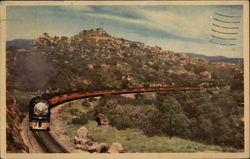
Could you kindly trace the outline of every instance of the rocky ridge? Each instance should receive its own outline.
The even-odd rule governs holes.
[[[205,80],[209,80],[213,82],[218,80],[223,81],[224,85],[229,85],[229,81],[233,79],[225,79],[224,76],[220,77],[221,70],[225,72],[235,72],[239,69],[242,69],[242,65],[231,64],[227,63],[212,63],[202,58],[190,58],[185,54],[174,53],[170,51],[164,50],[157,46],[154,47],[148,46],[140,42],[134,42],[120,38],[116,38],[109,35],[105,30],[98,28],[99,29],[85,30],[81,31],[80,33],[71,37],[61,37],[45,35],[40,37],[34,41],[32,49],[35,50],[48,57],[53,65],[57,65],[61,67],[73,67],[74,73],[80,74],[79,81],[75,81],[76,85],[85,88],[95,87],[93,88],[110,87],[139,87],[148,86],[153,87],[157,86],[190,85],[199,85]],[[105,73],[110,78],[97,80],[89,76],[87,78],[87,74],[95,76],[101,76]],[[110,84],[100,84],[101,82]],[[244,73],[241,70],[241,75]],[[187,79],[184,81],[181,79]]]

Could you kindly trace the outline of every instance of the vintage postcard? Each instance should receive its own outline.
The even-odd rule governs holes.
[[[1,2],[1,57],[1,158],[118,158],[129,159],[190,158],[249,158],[249,20],[249,3],[245,1],[94,1],[78,2],[74,1],[55,2]]]

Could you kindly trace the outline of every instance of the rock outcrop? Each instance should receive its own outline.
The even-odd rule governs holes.
[[[124,153],[125,151],[123,146],[119,143],[112,143],[108,151],[108,153]]]
[[[77,132],[77,137],[82,138],[88,138],[89,133],[87,128],[86,127],[82,127],[78,129]]]
[[[109,126],[109,121],[107,117],[103,114],[100,113],[96,115],[96,122],[99,124],[97,125],[103,128],[108,128]]]
[[[200,75],[201,77],[211,79],[211,73],[207,71],[203,71],[205,72],[201,72]]]
[[[109,147],[109,144],[105,143],[101,143],[95,142],[90,146],[88,147],[88,151],[92,153],[94,152],[101,153],[106,153],[109,149],[110,145]]]
[[[120,143],[112,143],[111,145],[107,143],[99,142],[95,142],[87,137],[89,137],[89,132],[87,128],[86,127],[82,127],[77,130],[77,136],[75,136],[74,141],[76,150],[77,149],[79,149],[90,152],[91,153],[124,153],[125,151],[123,147]]]
[[[86,147],[92,144],[89,138],[88,139],[89,134],[88,129],[85,127],[80,127],[77,131],[77,136],[75,136],[74,141],[76,148],[87,150],[88,147]]]
[[[88,37],[94,37],[92,36],[97,37],[105,36],[109,37],[110,36],[105,30],[101,28],[96,28],[98,29],[84,30],[83,30],[78,34],[81,35]]]

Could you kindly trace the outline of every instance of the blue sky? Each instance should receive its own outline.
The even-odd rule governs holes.
[[[91,6],[86,5],[84,6],[7,6],[7,40],[20,38],[27,39],[34,39],[46,32],[53,36],[72,36],[79,33],[82,30],[101,28],[105,29],[109,34],[113,36],[130,40],[143,42],[151,46],[159,46],[166,50],[178,52],[197,53],[212,56],[242,57],[242,10],[242,6],[230,5],[231,6],[219,5],[160,5],[125,5],[121,6],[117,5]],[[211,39],[217,43],[236,44],[235,46],[225,45],[220,45],[209,42],[211,34],[219,37],[228,38],[236,38],[236,40],[227,40]],[[214,27],[212,23],[228,27],[239,27],[239,29],[229,29]],[[212,32],[211,28],[221,32],[237,32],[237,34],[223,34]],[[213,17],[224,21],[237,22],[241,23],[223,23],[214,20]],[[236,15],[241,17],[223,17],[215,13],[220,13],[224,15],[234,16]]]

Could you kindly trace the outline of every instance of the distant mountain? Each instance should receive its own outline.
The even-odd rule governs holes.
[[[15,40],[11,40],[6,42],[6,46],[7,48],[12,46],[13,47],[19,48],[22,49],[30,49],[32,46],[33,39],[13,39]]]
[[[243,58],[230,58],[222,56],[207,56],[199,54],[189,53],[183,53],[186,54],[188,57],[193,58],[203,58],[210,62],[220,62],[233,63],[238,64],[243,63]]]

